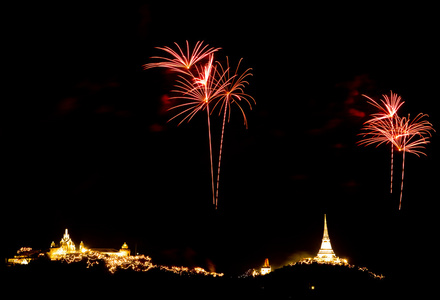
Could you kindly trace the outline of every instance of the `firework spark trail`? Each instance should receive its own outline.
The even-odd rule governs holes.
[[[182,49],[176,42],[174,43],[177,47],[177,51],[169,47],[156,47],[156,49],[162,50],[171,55],[171,58],[163,57],[155,56],[150,59],[159,59],[159,62],[149,63],[144,65],[144,69],[148,69],[158,67],[165,68],[188,75],[192,75],[190,74],[189,69],[198,62],[204,59],[204,58],[221,49],[222,48],[213,48],[215,47],[208,48],[209,44],[202,47],[204,41],[198,41],[195,45],[193,50],[190,54],[190,49],[188,41],[186,41],[186,54]]]
[[[402,158],[402,164],[401,181],[401,188],[400,195],[399,206],[399,210],[401,210],[401,206],[403,193],[404,175],[405,161],[405,151],[403,151]]]
[[[185,108],[184,110],[178,113],[168,121],[183,115],[183,119],[180,121],[179,125],[186,120],[189,122],[198,111],[206,109],[207,115],[208,133],[210,157],[211,175],[211,184],[213,203],[217,208],[215,197],[214,178],[214,174],[211,133],[210,110],[209,104],[220,95],[225,88],[230,84],[230,80],[224,78],[225,74],[224,69],[220,72],[213,63],[213,56],[211,53],[208,63],[202,68],[198,68],[196,65],[196,74],[189,78],[182,76],[181,75],[173,91],[178,94],[171,98],[184,100],[185,102],[169,109]]]
[[[399,209],[400,211],[403,194],[404,171],[405,165],[405,152],[412,153],[418,156],[421,154],[426,155],[423,151],[431,136],[430,130],[434,130],[431,123],[423,119],[427,115],[420,113],[411,121],[410,116],[401,118],[396,114],[398,110],[404,102],[402,102],[400,96],[391,92],[391,97],[383,95],[385,100],[381,100],[381,105],[369,97],[363,95],[371,101],[368,102],[380,110],[380,112],[372,115],[373,118],[364,123],[364,133],[360,134],[364,137],[358,144],[367,146],[368,145],[377,144],[376,147],[384,143],[391,143],[391,166],[393,166],[393,150],[395,146],[401,152],[403,152],[402,159],[402,170]],[[393,167],[391,167],[391,186],[390,191],[392,192]]]
[[[181,103],[173,106],[168,110],[178,110],[176,114],[168,120],[168,122],[177,118],[182,118],[178,124],[178,126],[185,121],[189,122],[200,111],[206,109],[207,114],[208,134],[210,153],[211,175],[211,186],[213,198],[213,203],[216,210],[218,207],[218,196],[220,172],[221,161],[226,119],[227,113],[229,123],[231,111],[231,104],[235,103],[240,110],[244,119],[244,123],[247,129],[247,119],[244,111],[239,102],[243,101],[247,103],[252,110],[251,100],[255,103],[254,99],[242,91],[248,82],[244,80],[247,76],[251,76],[250,68],[238,76],[238,70],[242,59],[240,59],[234,74],[230,74],[229,61],[227,58],[227,67],[225,68],[219,63],[213,64],[214,53],[221,48],[209,48],[208,45],[203,46],[203,42],[197,42],[191,53],[188,41],[186,41],[186,54],[176,42],[177,50],[167,47],[156,47],[172,56],[170,57],[151,57],[154,59],[159,59],[161,61],[145,64],[144,69],[159,67],[166,68],[180,73],[174,88],[171,92],[176,94],[169,99],[179,99]],[[210,104],[216,102],[213,109],[221,102],[219,116],[223,108],[223,120],[219,156],[217,176],[217,185],[214,190],[214,173],[212,147],[211,125],[210,114],[211,116]],[[209,62],[200,67],[197,63],[207,58]]]
[[[210,117],[209,106],[208,104],[206,105],[207,117],[208,128],[209,144],[210,157],[211,175],[211,186],[213,201],[213,205],[215,205],[216,210],[217,208],[215,196],[214,183],[213,163],[212,146],[211,138],[211,134]]]
[[[379,113],[372,114],[371,119],[365,122],[365,124],[372,123],[385,119],[389,120],[389,123],[391,130],[394,130],[394,116],[396,116],[399,108],[403,105],[404,101],[402,101],[400,96],[390,91],[390,98],[386,95],[382,94],[384,100],[381,99],[381,104],[377,102],[369,96],[362,95],[368,99],[369,99],[368,103],[379,109]],[[391,142],[391,149],[390,182],[390,194],[393,190],[393,171],[394,151],[394,147]]]
[[[394,147],[395,146],[391,145],[391,160],[390,175],[391,179],[390,184],[390,191],[391,195],[393,191],[393,179],[394,167],[393,169],[394,161]]]
[[[399,206],[399,211],[401,208],[401,203],[403,195],[403,186],[405,162],[405,152],[414,154],[420,157],[420,155],[427,155],[422,151],[425,149],[425,145],[429,143],[430,131],[434,130],[431,123],[422,119],[428,115],[420,113],[412,120],[410,120],[410,116],[401,118],[395,114],[394,119],[394,123],[392,125],[384,119],[379,120],[370,123],[364,128],[367,132],[363,134],[364,136],[370,135],[370,137],[364,138],[359,144],[369,145],[377,143],[378,146],[383,143],[390,143],[398,149],[398,151],[403,152],[402,161],[402,169],[401,186]]]
[[[367,95],[362,95],[366,98],[370,100],[367,102],[379,109],[379,113],[371,114],[372,119],[367,121],[366,123],[374,122],[378,120],[385,119],[389,119],[394,117],[399,109],[404,103],[400,96],[390,91],[390,97],[383,94],[382,96],[385,100],[380,99],[382,105]]]
[[[403,151],[414,154],[418,156],[421,154],[426,155],[422,150],[424,149],[426,144],[429,143],[429,137],[431,137],[431,130],[435,131],[432,126],[430,122],[426,120],[421,120],[425,117],[429,116],[420,112],[412,121],[409,114],[407,118],[403,117],[404,118],[397,117],[397,126],[394,137],[392,141],[399,151]],[[392,138],[389,135],[388,138]]]
[[[221,167],[221,163],[223,144],[223,140],[224,134],[225,124],[227,109],[224,109],[223,117],[222,130],[220,145],[219,154],[218,166],[217,173],[217,181],[215,197],[215,207],[217,210],[218,204],[218,200],[219,184]]]
[[[399,210],[401,209],[401,205],[403,194],[404,171],[405,165],[405,152],[412,153],[420,157],[421,154],[426,155],[422,150],[425,149],[425,145],[429,143],[429,139],[431,136],[430,130],[434,130],[431,123],[426,120],[421,119],[429,116],[425,114],[419,113],[411,122],[409,114],[407,118],[401,118],[396,115],[397,126],[393,136],[388,134],[388,137],[392,143],[396,146],[398,150],[402,152],[402,170],[401,187],[399,205]]]
[[[208,85],[208,82],[213,82],[213,80],[209,80],[212,78],[213,58],[213,54],[210,54],[209,58],[209,62],[205,66],[203,72],[199,72],[200,76],[199,78],[194,78],[194,82],[202,87],[204,95],[204,100],[206,104],[208,131],[209,146],[210,156],[211,186],[213,201],[213,205],[215,205],[214,179],[213,166],[212,144],[211,137],[210,113],[209,107],[209,103],[210,95],[212,94]]]
[[[218,73],[213,65],[214,52],[221,48],[208,48],[208,44],[202,47],[203,42],[197,42],[191,54],[188,41],[186,41],[187,50],[186,55],[179,45],[175,43],[178,50],[175,51],[169,47],[159,47],[157,48],[170,54],[172,58],[162,57],[152,57],[161,60],[160,62],[145,64],[143,68],[147,69],[157,67],[167,68],[181,73],[173,91],[177,94],[170,99],[181,99],[183,103],[173,106],[168,110],[179,109],[183,109],[167,121],[170,121],[181,116],[183,117],[178,126],[186,120],[189,122],[195,115],[199,111],[206,109],[207,113],[208,135],[210,156],[211,176],[211,185],[213,205],[215,204],[214,176],[211,134],[210,113],[209,104],[229,82],[219,82],[221,78],[214,78]],[[199,68],[196,63],[202,60],[208,56],[208,62],[203,68]],[[189,71],[193,65],[195,70]]]
[[[219,116],[223,109],[223,119],[218,162],[216,191],[215,196],[215,206],[217,210],[218,204],[219,185],[220,179],[221,163],[226,119],[226,115],[228,115],[228,122],[230,121],[231,109],[231,104],[235,103],[242,113],[244,124],[247,129],[247,119],[244,111],[239,102],[243,101],[247,102],[252,111],[251,99],[255,103],[254,98],[249,95],[244,93],[243,89],[248,82],[244,80],[245,78],[252,75],[250,72],[251,68],[246,69],[240,76],[238,72],[242,59],[238,63],[235,72],[231,76],[229,61],[227,56],[227,64],[225,69],[219,62],[221,73],[225,75],[219,78],[223,81],[229,83],[222,91],[217,102],[214,107],[214,110],[220,102],[220,107]]]

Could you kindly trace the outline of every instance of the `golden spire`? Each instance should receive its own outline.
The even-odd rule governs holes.
[[[326,214],[324,214],[324,228],[323,239],[329,239],[327,224],[326,218]]]
[[[264,267],[265,268],[270,267],[268,258],[266,258],[264,264],[263,268]]]
[[[317,255],[317,259],[325,261],[333,261],[337,257],[332,249],[328,232],[326,217],[326,214],[324,214],[324,231],[322,240],[321,247]]]
[[[321,247],[318,253],[313,259],[315,261],[319,263],[328,263],[333,264],[344,265],[348,264],[347,259],[337,257],[334,252],[331,245],[328,230],[326,218],[326,214],[324,214],[324,230]]]

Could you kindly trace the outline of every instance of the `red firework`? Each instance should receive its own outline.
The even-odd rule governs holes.
[[[231,109],[231,104],[235,104],[241,112],[246,127],[247,129],[247,120],[246,115],[240,103],[245,102],[248,104],[250,109],[252,109],[252,102],[255,104],[254,98],[244,92],[244,88],[249,83],[245,80],[247,76],[252,76],[251,72],[251,68],[246,69],[243,73],[239,74],[239,68],[242,60],[241,58],[235,70],[232,74],[229,64],[229,60],[227,56],[227,64],[225,69],[219,62],[219,66],[223,75],[219,78],[225,85],[223,89],[220,91],[219,98],[214,106],[213,111],[220,104],[219,116],[223,110],[223,119],[221,139],[220,144],[218,165],[217,174],[217,181],[215,197],[215,206],[218,207],[218,198],[221,163],[224,135],[225,131],[226,115],[228,115],[228,122],[230,121]]]
[[[183,73],[188,74],[190,68],[198,62],[202,60],[206,57],[217,51],[222,48],[217,48],[211,47],[210,49],[208,44],[203,46],[203,41],[199,41],[195,44],[194,48],[191,52],[190,49],[189,44],[186,40],[186,51],[183,51],[181,47],[176,43],[175,44],[178,50],[174,50],[170,47],[156,47],[156,48],[164,51],[172,57],[165,57],[155,56],[150,58],[161,60],[158,62],[149,63],[144,65],[144,69],[148,69],[157,67],[166,68],[174,71]]]
[[[367,130],[367,136],[370,129],[375,129],[370,127],[371,123],[379,122],[384,119],[388,124],[384,124],[385,126],[389,126],[390,130],[393,131],[395,119],[394,118],[397,114],[398,109],[402,106],[404,102],[402,101],[400,96],[390,91],[390,98],[386,95],[382,95],[384,99],[380,99],[380,103],[365,95],[362,95],[368,99],[369,99],[368,103],[379,109],[379,112],[371,115],[372,118],[364,123],[365,126],[364,129]],[[391,169],[390,178],[390,194],[393,190],[393,177],[394,167],[393,169],[394,153],[393,146],[391,143],[391,158],[390,171]],[[387,142],[387,138],[381,139],[382,135],[380,134],[375,138],[368,138],[366,142],[363,143],[366,145],[371,144],[378,143],[378,145],[382,144],[383,142]],[[375,130],[372,130],[373,134],[374,135]]]
[[[212,188],[213,204],[217,207],[215,198],[214,185],[214,178],[212,152],[210,116],[210,109],[209,105],[225,88],[229,84],[229,80],[225,81],[221,79],[225,76],[219,73],[213,63],[213,56],[211,53],[208,63],[201,69],[196,66],[196,74],[189,73],[193,76],[189,78],[184,76],[179,76],[180,78],[175,86],[175,90],[172,91],[177,95],[171,98],[183,100],[183,103],[174,106],[169,110],[178,109],[184,109],[169,120],[175,119],[180,116],[184,117],[179,123],[179,125],[186,120],[189,122],[197,112],[206,109],[207,117],[209,143],[211,172],[211,184]],[[219,75],[218,79],[215,75]]]
[[[425,150],[425,145],[429,143],[429,139],[431,136],[430,130],[434,130],[431,123],[426,120],[422,120],[422,118],[429,115],[419,113],[411,122],[409,114],[407,118],[401,118],[397,117],[397,124],[398,124],[393,136],[388,137],[400,152],[401,150],[403,156],[402,163],[401,192],[400,191],[399,211],[401,208],[401,204],[402,200],[404,176],[405,158],[405,153],[413,153],[419,157],[420,154],[427,155],[421,150]]]
[[[401,118],[397,115],[397,111],[404,102],[400,102],[400,97],[395,94],[391,93],[391,99],[382,100],[383,107],[369,97],[370,103],[382,111],[372,115],[373,118],[364,123],[362,130],[366,131],[361,135],[365,138],[358,143],[361,145],[368,145],[377,144],[376,147],[382,144],[391,144],[391,148],[396,147],[399,151],[403,153],[402,166],[401,189],[400,193],[399,210],[401,209],[401,205],[403,192],[404,172],[405,162],[405,153],[412,153],[418,156],[422,154],[426,155],[423,151],[431,136],[430,130],[434,130],[431,123],[424,119],[428,115],[420,113],[411,121],[410,116]],[[392,177],[393,171],[390,172]]]
[[[160,61],[143,65],[145,69],[157,67],[166,68],[180,73],[176,83],[172,91],[174,96],[170,98],[179,102],[168,110],[176,111],[176,114],[168,120],[170,121],[174,119],[181,118],[179,125],[186,121],[189,122],[200,111],[206,110],[207,116],[211,170],[211,175],[213,203],[216,209],[218,205],[218,193],[220,166],[225,122],[227,112],[229,112],[228,122],[230,117],[231,104],[235,104],[241,111],[247,128],[247,119],[240,102],[247,102],[251,108],[251,101],[256,102],[253,98],[242,91],[246,84],[245,78],[251,75],[249,68],[242,74],[238,76],[238,70],[241,59],[234,74],[230,74],[229,61],[227,61],[227,67],[223,68],[220,63],[214,64],[214,53],[221,48],[208,48],[208,45],[203,46],[203,42],[197,42],[192,52],[190,51],[188,41],[186,43],[186,53],[176,42],[177,52],[169,47],[156,47],[171,55],[171,57],[153,57],[153,59],[159,59]],[[214,108],[220,104],[220,111],[224,110],[222,133],[220,147],[219,161],[217,179],[217,192],[214,191],[214,178],[211,137],[210,112],[210,104],[215,102]],[[209,61],[201,67],[201,62],[207,59]]]

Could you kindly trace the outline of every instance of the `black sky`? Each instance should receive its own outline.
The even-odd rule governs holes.
[[[398,193],[389,196],[389,148],[356,147],[360,127],[372,111],[360,93],[376,97],[393,90],[406,100],[401,114],[425,112],[436,129],[439,118],[437,87],[439,80],[439,46],[436,39],[438,24],[432,7],[389,7],[360,4],[350,7],[281,4],[237,5],[222,1],[217,5],[139,3],[134,4],[31,6],[24,5],[8,8],[8,27],[6,31],[5,83],[0,131],[3,158],[1,162],[3,211],[2,232],[6,255],[23,246],[46,248],[52,240],[60,241],[64,228],[69,228],[73,240],[97,247],[119,247],[125,241],[133,248],[165,263],[198,264],[206,266],[212,262],[219,271],[239,273],[263,263],[267,256],[276,267],[285,263],[297,253],[306,252],[313,256],[321,244],[323,215],[327,213],[331,241],[337,254],[379,272],[398,273],[404,256],[416,257],[429,253],[435,234],[435,213],[438,207],[438,133],[434,135],[424,157],[407,156],[402,211],[398,211]],[[188,124],[165,123],[169,115],[161,113],[161,97],[169,92],[172,82],[161,70],[143,70],[142,65],[159,52],[153,48],[186,41],[192,44],[199,40],[223,49],[217,54],[222,60],[227,54],[233,62],[244,57],[243,66],[254,68],[248,91],[258,102],[253,110],[247,112],[249,129],[245,130],[239,115],[233,115],[226,129],[222,170],[219,212],[211,208],[210,179],[206,121],[201,115]],[[213,117],[214,154],[218,153],[221,119]],[[401,158],[396,156],[394,189],[398,192]],[[407,251],[395,254],[404,244]]]

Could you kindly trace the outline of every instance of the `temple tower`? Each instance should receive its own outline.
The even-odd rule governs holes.
[[[326,219],[326,214],[324,214],[324,231],[322,240],[321,247],[317,255],[314,259],[318,261],[325,262],[332,262],[338,259],[332,249],[328,232],[327,224]]]
[[[65,233],[63,237],[60,242],[60,247],[65,253],[74,252],[75,252],[76,248],[68,233],[68,229],[65,229]]]
[[[271,272],[271,267],[269,263],[269,259],[267,258],[266,258],[263,266],[260,270],[260,274],[263,275],[267,274]]]
[[[127,244],[126,243],[125,241],[124,243],[119,251],[120,252],[122,256],[130,256],[130,250]]]

